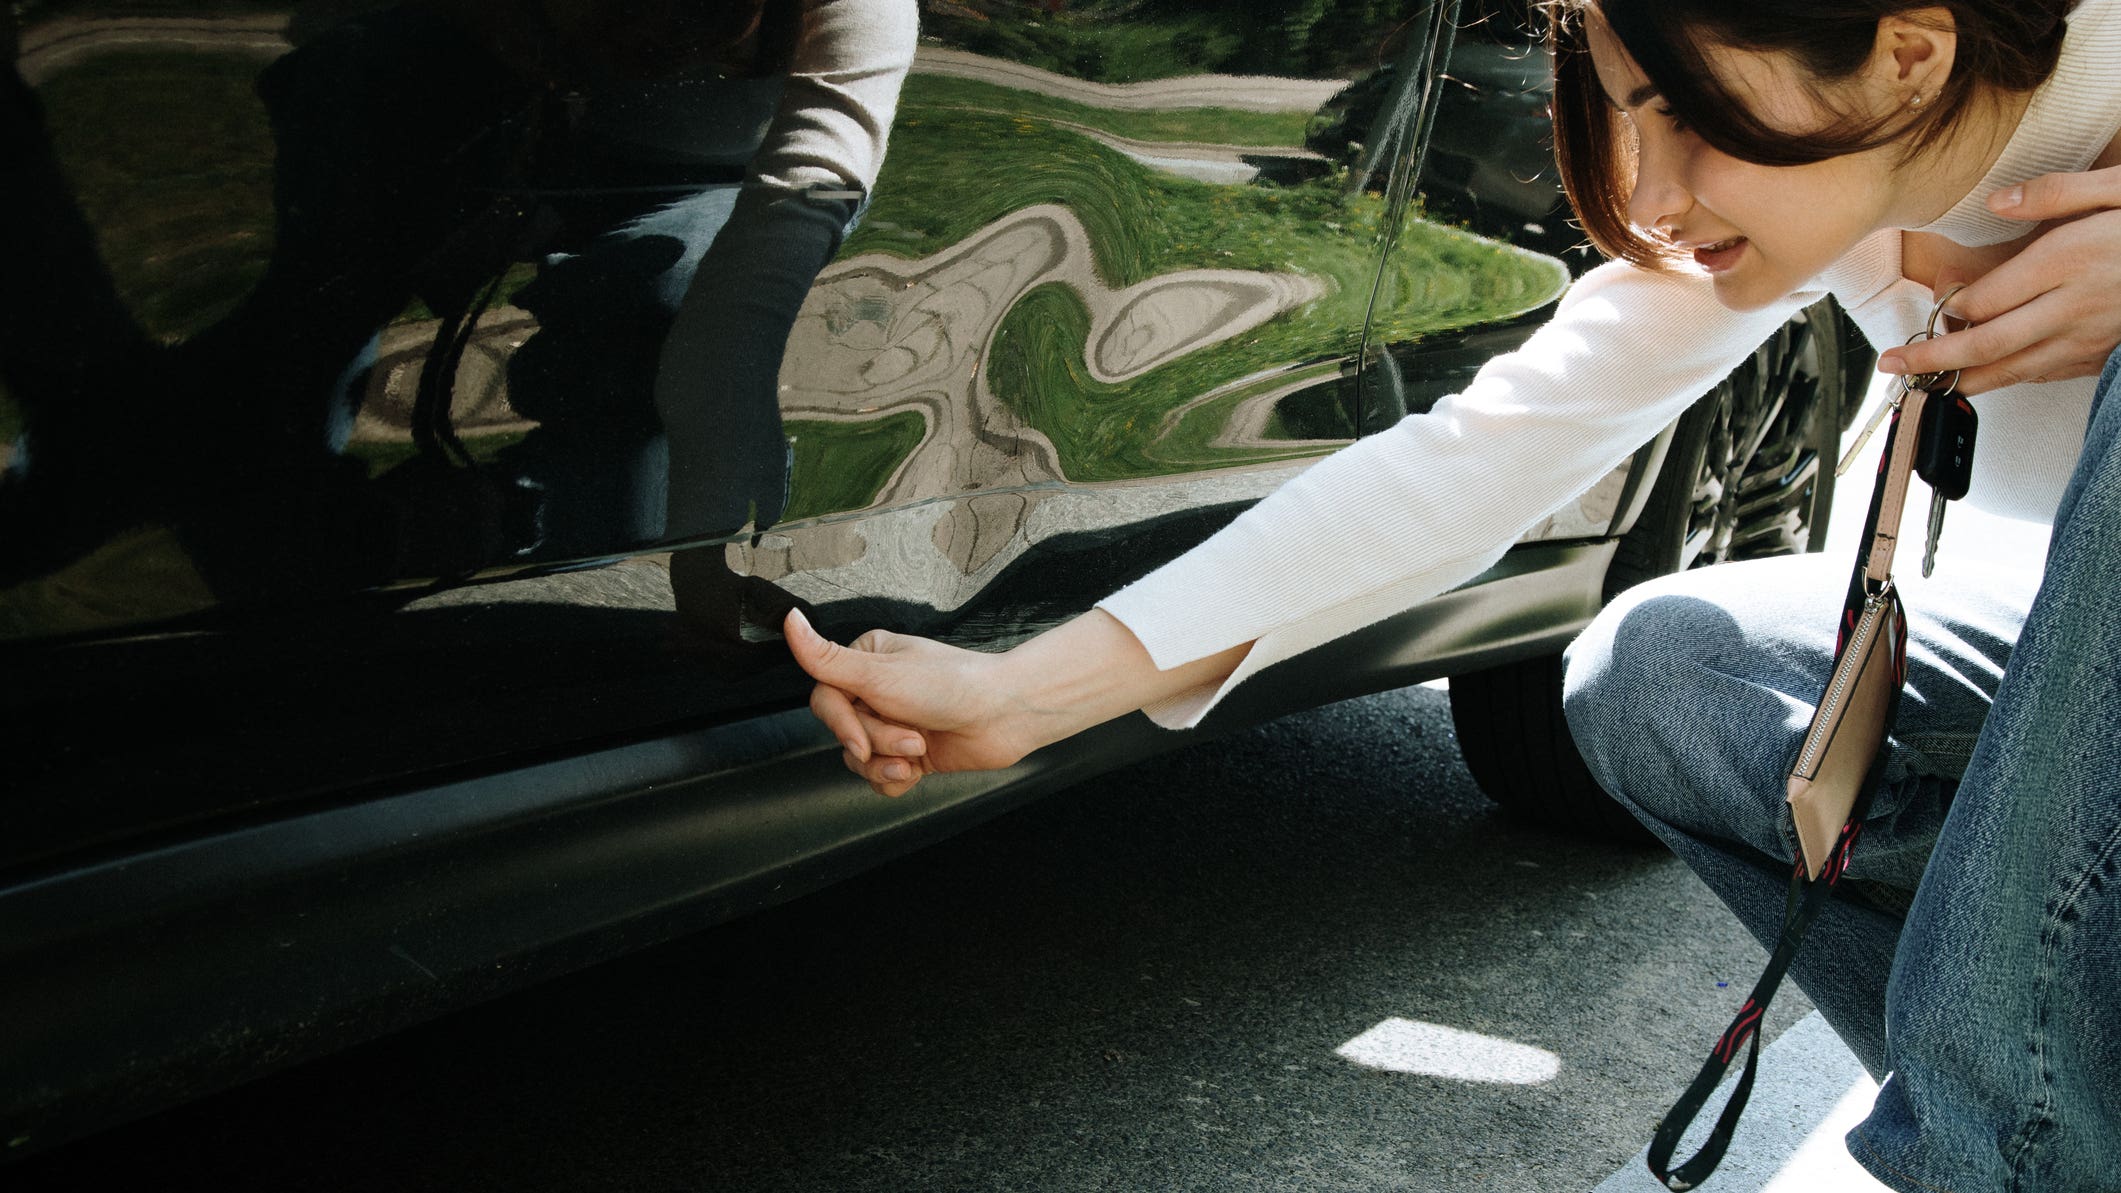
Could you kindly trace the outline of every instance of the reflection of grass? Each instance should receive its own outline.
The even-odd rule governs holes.
[[[912,258],[940,252],[1011,212],[1046,202],[1068,207],[1090,233],[1097,272],[1107,284],[1119,288],[1179,268],[1205,267],[1305,273],[1334,279],[1363,302],[1382,226],[1384,202],[1372,194],[1347,195],[1333,178],[1288,187],[1215,185],[1159,174],[1086,137],[1030,118],[918,107],[902,111],[872,207],[843,249],[843,255],[874,251]],[[1441,226],[1412,221],[1390,266],[1401,278],[1393,291],[1407,302],[1458,305],[1478,289],[1491,296],[1434,327],[1460,325],[1540,305],[1566,280],[1562,267]],[[1450,282],[1433,275],[1476,268],[1479,277]]]
[[[150,335],[173,339],[191,334],[221,318],[247,293],[264,269],[273,241],[271,182],[273,147],[262,108],[251,89],[260,63],[233,56],[127,51],[100,55],[47,81],[41,89],[53,143],[89,223],[96,229],[117,288]]]
[[[1091,317],[1078,296],[1066,287],[1046,284],[1024,295],[998,328],[990,359],[989,382],[998,398],[1055,442],[1068,477],[1080,481],[1112,480],[1316,454],[1325,448],[1313,445],[1223,449],[1212,444],[1232,408],[1254,392],[1289,382],[1286,377],[1235,391],[1186,412],[1175,427],[1163,428],[1166,413],[1185,400],[1212,388],[1209,376],[1227,370],[1225,357],[1185,357],[1124,384],[1105,384],[1089,376],[1083,361]],[[1320,381],[1338,374],[1329,364],[1318,371]]]
[[[870,506],[897,467],[919,443],[926,431],[926,419],[915,411],[904,411],[873,421],[804,420],[787,422],[785,430],[793,445],[793,480],[789,506],[782,520],[793,521]]]
[[[975,80],[916,73],[906,79],[901,95],[901,111],[915,106],[968,108],[999,114],[1058,120],[1094,128],[1117,136],[1144,141],[1191,141],[1263,147],[1301,147],[1310,114],[1303,112],[1253,112],[1221,108],[1187,108],[1138,111],[1102,108]]]
[[[1169,432],[1159,432],[1165,413],[1207,392],[1263,370],[1353,355],[1361,338],[1383,226],[1384,204],[1376,195],[1349,195],[1329,178],[1293,187],[1212,185],[1155,173],[1083,136],[1029,118],[915,107],[900,120],[873,207],[845,249],[921,258],[958,243],[1010,212],[1041,203],[1064,205],[1084,221],[1101,280],[1116,288],[1182,269],[1208,267],[1308,274],[1328,281],[1326,296],[1207,351],[1191,353],[1117,387],[1096,384],[1084,370],[1089,318],[1080,298],[1056,286],[1026,294],[998,328],[992,381],[996,394],[1057,443],[1067,475],[1078,480],[1109,479],[1276,458],[1315,449],[1211,447],[1219,419],[1240,397],[1192,412]],[[1409,220],[1389,260],[1374,324],[1377,337],[1390,343],[1518,314],[1550,301],[1567,281],[1561,264],[1425,221]]]

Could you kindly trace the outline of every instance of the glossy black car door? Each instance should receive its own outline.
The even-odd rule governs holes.
[[[1419,346],[1515,319],[1552,299],[1567,271],[1416,200],[1412,164],[1436,103],[1447,5],[932,4],[892,0],[769,2],[755,23],[722,27],[719,6],[494,6],[414,0],[400,4],[206,5],[149,18],[43,3],[22,18],[4,105],[10,255],[0,372],[7,439],[0,608],[18,760],[6,859],[22,865],[189,822],[383,789],[439,768],[478,768],[793,704],[804,687],[775,640],[780,614],[797,604],[840,633],[878,624],[994,646],[1066,617],[1197,541],[1297,468],[1403,409]],[[801,122],[887,145],[875,183],[762,184],[760,162]],[[830,54],[806,43],[827,9],[855,34]]]

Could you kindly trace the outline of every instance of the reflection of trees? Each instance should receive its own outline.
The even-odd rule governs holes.
[[[1092,80],[1116,82],[1170,77],[1197,72],[1230,72],[1302,77],[1344,77],[1373,67],[1396,47],[1391,44],[1426,0],[1056,0],[930,0],[924,30],[950,45]]]
[[[1403,50],[1403,38],[1421,27],[1416,17],[1430,0],[927,0],[924,31],[950,45],[1092,80],[1118,82],[1209,72],[1326,78],[1352,78],[1375,68]],[[1531,44],[1535,0],[1462,0],[1460,17],[1470,36]]]

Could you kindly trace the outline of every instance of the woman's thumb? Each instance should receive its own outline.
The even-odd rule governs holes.
[[[799,608],[791,608],[784,618],[784,636],[796,661],[814,680],[858,694],[869,670],[865,653],[831,642],[816,631]]]

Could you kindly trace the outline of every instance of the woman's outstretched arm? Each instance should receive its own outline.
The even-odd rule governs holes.
[[[1128,712],[1229,675],[1250,648],[1245,644],[1162,671],[1130,630],[1103,609],[1096,609],[1002,653],[984,653],[875,629],[845,647],[822,638],[798,610],[789,612],[783,630],[796,660],[815,681],[811,709],[842,743],[844,762],[883,795],[900,796],[927,774],[1007,767],[1036,749]]]
[[[1537,520],[1605,475],[1724,375],[1814,293],[1741,314],[1717,306],[1708,279],[1607,265],[1576,281],[1551,320],[1517,350],[1491,360],[1462,393],[1316,463],[1192,551],[1107,599],[1094,611],[1002,654],[985,654],[876,630],[844,648],[825,642],[808,626],[790,622],[786,636],[799,662],[820,683],[811,707],[845,745],[848,766],[885,794],[902,794],[924,774],[1008,766],[1035,749],[1138,708],[1170,728],[1194,724],[1243,675],[1421,602],[1480,573]]]

